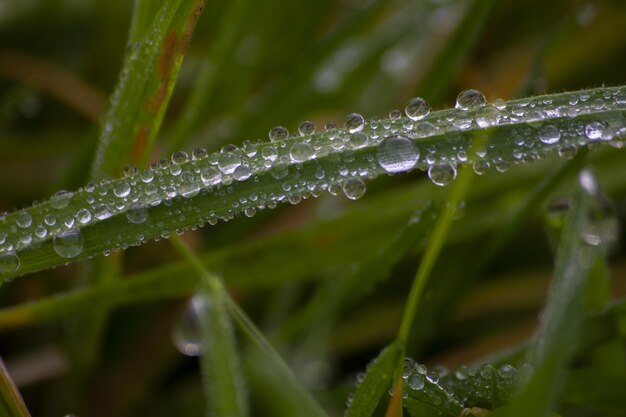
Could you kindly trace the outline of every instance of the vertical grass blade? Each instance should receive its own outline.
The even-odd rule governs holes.
[[[129,44],[129,49],[115,90],[112,95],[109,109],[104,119],[98,147],[92,171],[92,178],[99,179],[120,174],[124,165],[130,161],[136,164],[144,164],[147,158],[147,152],[159,129],[182,62],[183,54],[189,42],[196,22],[204,6],[204,0],[170,0],[164,2],[147,30],[143,30],[145,21],[152,12],[146,5],[138,4],[136,11],[146,18],[134,20],[130,39],[137,38]]]
[[[543,315],[543,324],[529,350],[528,358],[535,371],[518,396],[507,405],[492,414],[496,417],[547,416],[560,391],[567,363],[578,343],[584,316],[584,298],[591,267],[601,254],[601,248],[588,244],[584,239],[588,229],[591,197],[585,186],[589,187],[589,176],[584,171],[580,178],[583,186],[579,187],[572,201],[572,207],[567,215],[558,250],[554,278]]]

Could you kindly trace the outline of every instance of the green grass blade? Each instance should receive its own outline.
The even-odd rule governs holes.
[[[362,380],[355,391],[345,415],[347,417],[368,417],[373,414],[381,399],[388,391],[392,382],[396,364],[401,352],[401,346],[397,343],[392,343],[380,352],[377,358],[370,364]]]
[[[7,215],[0,223],[3,280],[17,276],[168,236],[174,231],[230,219],[243,212],[251,215],[258,209],[273,207],[280,203],[318,195],[327,190],[336,193],[342,188],[353,198],[358,198],[364,190],[361,177],[373,178],[385,173],[418,168],[435,170],[435,181],[440,180],[438,170],[442,168],[446,182],[452,178],[457,165],[474,164],[477,170],[492,164],[502,169],[519,162],[516,155],[528,162],[543,158],[552,151],[574,152],[581,143],[619,141],[625,132],[626,87],[588,90],[574,94],[565,93],[508,102],[502,111],[490,106],[468,111],[446,110],[433,113],[415,125],[405,118],[382,121],[394,134],[413,138],[408,152],[389,145],[387,129],[366,124],[362,131],[370,137],[366,145],[353,145],[349,132],[340,128],[337,133],[318,133],[310,138],[315,147],[306,143],[309,139],[292,137],[245,150],[230,148],[220,153],[188,159],[186,154],[176,154],[174,163],[165,160],[161,167],[112,181],[106,181]],[[484,152],[470,153],[473,136],[487,133],[490,141]],[[386,168],[378,162],[379,158],[411,161],[405,166]],[[49,225],[44,221],[48,215],[54,216],[55,224]],[[425,126],[434,130],[423,136],[419,133]],[[542,137],[556,132],[559,140]],[[417,163],[414,158],[418,150],[423,159]],[[523,139],[526,148],[520,149],[516,143]],[[303,152],[292,158],[292,149]],[[569,127],[573,122],[579,127],[575,130]],[[533,111],[523,110],[532,105]],[[289,176],[298,175],[298,181]],[[494,119],[494,112],[501,115]],[[269,152],[278,154],[276,159]]]
[[[550,290],[544,314],[544,322],[529,351],[529,359],[534,369],[534,373],[519,395],[506,406],[495,412],[493,416],[543,416],[548,414],[560,390],[560,386],[567,362],[579,342],[584,314],[584,297],[591,266],[600,255],[600,248],[586,243],[583,239],[589,221],[589,211],[591,203],[591,197],[586,190],[580,187],[572,201],[572,208],[567,216],[562,234],[557,257],[554,281]],[[589,177],[584,172],[581,176],[581,182],[587,182]]]
[[[449,88],[450,82],[458,71],[464,60],[469,54],[487,21],[496,2],[495,0],[474,0],[468,7],[463,18],[447,41],[446,46],[437,57],[435,61],[429,68],[427,73],[423,76],[417,91],[428,100],[439,101]]]
[[[17,388],[14,384],[4,365],[3,361],[0,358],[0,415],[4,417],[30,417],[30,415]]]
[[[142,15],[132,24],[130,49],[123,66],[118,84],[111,98],[111,103],[104,119],[91,177],[99,179],[120,175],[125,164],[129,161],[142,166],[147,158],[147,153],[158,131],[181,65],[184,52],[188,44],[196,22],[204,6],[204,0],[170,0],[161,3],[161,7],[149,27],[145,29],[147,19],[153,11],[149,6],[138,5],[136,11]]]

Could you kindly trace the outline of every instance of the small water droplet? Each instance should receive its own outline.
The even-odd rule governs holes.
[[[86,224],[90,222],[92,218],[92,214],[91,213],[88,209],[85,208],[79,209],[76,214],[76,218],[80,224]]]
[[[591,122],[585,126],[585,135],[586,135],[588,139],[593,141],[601,139],[604,128],[603,124],[599,122]]]
[[[347,198],[352,200],[356,200],[362,197],[366,191],[366,187],[364,182],[360,177],[356,177],[348,180],[344,182],[342,187],[343,191]]]
[[[63,190],[56,192],[52,199],[51,200],[51,204],[54,208],[59,209],[65,208],[70,202],[73,195],[72,193],[64,190]]]
[[[130,178],[137,174],[138,173],[138,169],[135,165],[129,164],[124,168],[124,175],[126,178]]]
[[[210,186],[217,184],[222,180],[222,174],[218,168],[214,166],[210,166],[203,169],[200,174],[202,180],[205,185]]]
[[[306,121],[301,122],[298,128],[299,133],[301,136],[305,136],[313,134],[315,131],[315,126],[313,122],[308,120],[304,120]]]
[[[27,228],[31,226],[33,219],[32,215],[29,213],[25,211],[23,211],[17,215],[16,221],[17,225],[21,228]]]
[[[437,164],[435,165],[431,165],[428,169],[428,175],[432,182],[436,185],[440,186],[444,186],[448,184],[456,178],[457,173],[456,168],[449,164]]]
[[[288,138],[289,134],[288,130],[285,127],[281,126],[276,126],[272,128],[271,128],[268,135],[271,142],[279,141],[284,140]]]
[[[135,224],[140,224],[146,221],[149,215],[147,209],[142,206],[141,204],[135,203],[129,209],[126,215],[129,222]]]
[[[56,253],[61,257],[69,259],[77,256],[83,251],[84,240],[80,229],[70,230],[59,235],[54,238],[53,247]]]
[[[408,381],[408,385],[410,389],[415,390],[420,390],[425,387],[425,383],[424,376],[418,373],[414,373],[409,377]]]
[[[0,274],[10,273],[18,270],[20,265],[20,261],[18,256],[13,252],[6,253],[0,254]]]
[[[415,97],[410,99],[407,103],[405,109],[405,113],[411,120],[415,121],[420,120],[426,117],[430,113],[431,109],[427,102],[423,98],[419,97]]]
[[[459,109],[464,111],[476,109],[482,107],[486,105],[487,101],[483,93],[477,90],[471,89],[469,90],[465,90],[460,93],[457,98],[455,108]]]
[[[315,156],[315,151],[312,145],[308,143],[304,142],[296,143],[291,147],[290,153],[290,157],[292,161],[297,162],[303,162],[307,161],[311,159]]]
[[[173,153],[171,159],[173,164],[181,164],[187,161],[188,159],[188,155],[186,152],[182,151],[178,151]]]
[[[218,160],[218,166],[222,173],[227,174],[232,174],[237,167],[241,165],[241,156],[237,153],[229,151],[225,151],[220,153]]]
[[[366,146],[368,142],[368,135],[363,132],[356,132],[352,134],[351,135],[349,141],[352,148],[354,149],[358,149],[362,148]]]
[[[365,123],[364,119],[360,114],[356,113],[350,113],[346,118],[345,122],[345,126],[351,134],[360,131],[364,128]]]
[[[543,126],[539,129],[539,137],[541,141],[546,144],[552,144],[556,143],[560,140],[561,136],[561,132],[557,127],[553,125],[548,124]]]
[[[401,136],[394,136],[384,140],[377,150],[377,160],[380,166],[388,173],[394,173],[407,171],[413,168],[416,164],[419,157],[419,151],[413,142],[408,138]]]
[[[129,184],[125,181],[118,181],[114,186],[113,191],[116,196],[120,198],[124,198],[130,194],[131,188]]]

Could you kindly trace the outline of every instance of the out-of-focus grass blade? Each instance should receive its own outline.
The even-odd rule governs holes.
[[[135,12],[142,14],[133,23],[128,53],[123,66],[118,84],[111,98],[111,103],[104,120],[92,172],[95,180],[120,174],[123,166],[130,161],[136,164],[144,163],[152,143],[159,128],[181,65],[183,54],[188,44],[196,22],[204,6],[205,0],[169,0],[161,3],[161,7],[149,27],[145,29],[146,21],[153,12],[153,6],[138,4]]]
[[[345,415],[347,417],[368,417],[372,415],[379,403],[383,395],[388,392],[390,386],[392,381],[397,360],[401,352],[401,348],[399,344],[394,342],[381,351],[377,358],[369,365],[362,382],[361,381],[350,402],[350,405]]]
[[[566,382],[562,399],[562,403],[564,407],[573,406],[584,408],[591,408],[597,413],[593,415],[606,415],[611,412],[621,416],[626,408],[626,397],[624,394],[624,387],[626,387],[626,378],[623,373],[614,371],[592,368],[588,369],[574,370],[569,374]]]
[[[207,415],[214,417],[246,416],[248,412],[245,396],[245,388],[239,362],[239,356],[232,325],[231,318],[227,309],[229,302],[229,297],[218,278],[207,271],[189,248],[180,239],[176,237],[171,239],[172,245],[187,259],[201,279],[200,296],[195,296],[191,300],[191,306],[200,324],[201,344],[201,361],[204,389],[207,402]]]
[[[591,196],[584,187],[589,188],[589,175],[584,172],[581,176],[582,185],[577,191],[572,201],[572,207],[567,215],[558,250],[554,278],[543,315],[543,324],[530,348],[528,358],[534,369],[534,373],[518,395],[510,403],[493,413],[493,417],[547,416],[561,388],[562,380],[565,373],[565,368],[579,342],[584,314],[584,298],[591,267],[600,255],[601,249],[588,243],[584,240],[589,222],[589,211],[591,204]]]
[[[3,417],[30,417],[30,414],[27,409],[20,394],[9,375],[1,359],[0,360],[0,415]]]
[[[423,76],[420,84],[417,90],[419,94],[429,101],[438,102],[449,87],[450,82],[471,50],[487,20],[495,4],[495,0],[474,0],[469,6],[462,20],[447,41],[446,46],[437,57],[435,62],[430,66],[428,72]]]

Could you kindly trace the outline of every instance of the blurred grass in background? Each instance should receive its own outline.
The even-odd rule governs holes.
[[[280,123],[294,132],[302,119],[314,120],[318,128],[355,110],[370,118],[404,106],[409,96],[424,96],[435,107],[450,107],[460,89],[477,87],[491,100],[623,83],[626,70],[626,4],[622,1],[495,1],[491,0],[331,1],[209,1],[197,25],[152,155],[154,161],[176,150],[202,146],[215,151],[225,144],[267,138],[267,130]],[[329,196],[184,234],[185,241],[222,276],[233,295],[278,347],[298,377],[313,390],[330,414],[340,416],[356,375],[396,333],[401,312],[424,242],[407,247],[384,284],[321,321],[300,319],[302,307],[315,291],[347,276],[390,243],[405,226],[413,210],[429,200],[444,201],[447,189],[436,189],[421,172],[400,177],[380,179],[368,185],[368,194],[356,204]],[[125,0],[0,2],[0,212],[21,208],[60,189],[74,189],[88,182],[102,117],[126,53],[133,3]],[[0,351],[33,416],[58,416],[74,412],[80,416],[201,415],[205,410],[198,361],[176,352],[170,336],[194,284],[181,285],[193,275],[167,243],[158,242],[125,251],[121,265],[123,281],[163,275],[170,281],[160,296],[145,301],[135,292],[110,313],[95,362],[87,368],[80,366],[80,315],[95,307],[84,304],[53,321],[0,333]],[[519,204],[556,162],[550,160],[476,178],[435,270],[414,327],[414,340],[407,353],[422,362],[453,367],[483,358],[519,343],[532,334],[551,274],[556,233],[544,224],[560,226],[552,201],[570,190],[567,180],[550,190],[550,198],[537,201],[522,230],[498,248],[500,255],[481,270],[477,280],[464,280],[484,242],[506,225]],[[622,223],[626,212],[626,181],[623,175],[623,150],[603,149],[592,154],[591,167],[606,195],[601,203],[611,243],[608,248],[613,298],[626,294]],[[1,287],[0,304],[4,308],[88,285],[92,264],[85,263],[34,274]],[[573,378],[562,406],[564,415],[624,415],[620,404],[573,392],[581,380]],[[280,415],[280,396],[259,371],[248,376],[252,415]]]

